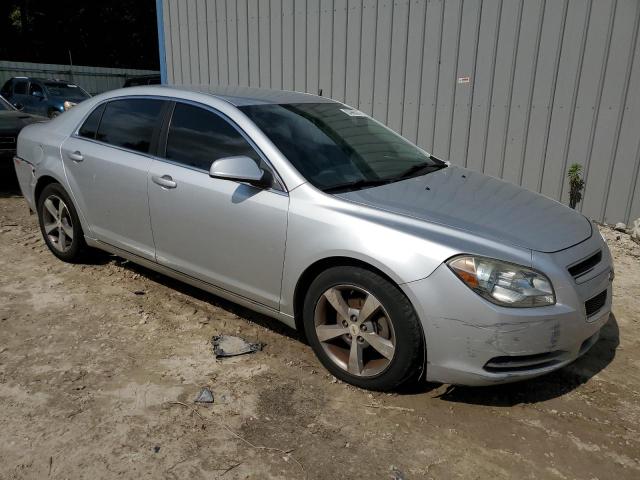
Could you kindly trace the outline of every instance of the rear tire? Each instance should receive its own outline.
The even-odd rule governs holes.
[[[70,198],[62,186],[57,183],[51,183],[44,188],[37,200],[37,210],[40,229],[46,244],[52,253],[61,260],[71,263],[77,263],[84,258],[88,248],[85,242],[84,236],[76,210]]]
[[[397,286],[381,276],[364,268],[351,267],[333,267],[321,273],[311,284],[305,297],[303,312],[303,321],[306,335],[319,360],[333,375],[343,381],[365,389],[385,391],[394,389],[418,377],[421,372],[424,348],[422,329],[418,318],[409,300]]]

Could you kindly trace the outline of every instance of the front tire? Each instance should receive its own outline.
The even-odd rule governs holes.
[[[346,382],[365,389],[385,391],[395,389],[417,376],[421,371],[424,348],[423,336],[419,320],[410,302],[400,289],[388,280],[369,270],[357,267],[333,267],[321,273],[311,284],[305,298],[303,317],[305,332],[314,351],[325,367],[336,377]]]
[[[75,263],[80,261],[85,255],[87,248],[84,236],[76,210],[70,198],[62,186],[56,182],[45,187],[38,198],[37,209],[40,228],[45,242],[52,253],[58,258],[66,262]]]

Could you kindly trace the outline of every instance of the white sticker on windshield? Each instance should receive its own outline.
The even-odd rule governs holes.
[[[346,114],[353,117],[365,117],[368,116],[364,113],[358,110],[354,109],[341,108],[340,110]]]

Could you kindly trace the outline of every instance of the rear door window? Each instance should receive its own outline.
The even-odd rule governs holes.
[[[14,94],[17,95],[22,94],[26,94],[27,92],[27,81],[25,80],[18,80],[14,85]]]
[[[106,106],[95,138],[102,142],[143,153],[149,153],[154,132],[160,123],[165,101],[153,99],[123,99],[109,102]]]
[[[102,104],[95,109],[87,118],[84,123],[78,131],[78,135],[86,138],[95,139],[100,121],[105,108],[105,104]]]
[[[226,119],[208,110],[187,104],[177,103],[174,110],[167,136],[166,158],[181,164],[203,170],[208,171],[215,160],[226,157],[235,156],[248,156],[260,164],[262,160],[255,150],[239,131],[230,124]]]

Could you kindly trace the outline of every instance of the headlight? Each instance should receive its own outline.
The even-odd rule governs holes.
[[[77,105],[77,103],[68,101],[65,101],[63,104],[64,110],[67,111],[73,107],[73,106]]]
[[[535,307],[555,304],[555,296],[551,282],[546,276],[529,268],[488,258],[464,255],[452,258],[447,263],[450,269],[470,288],[484,298],[498,305],[510,307]]]

